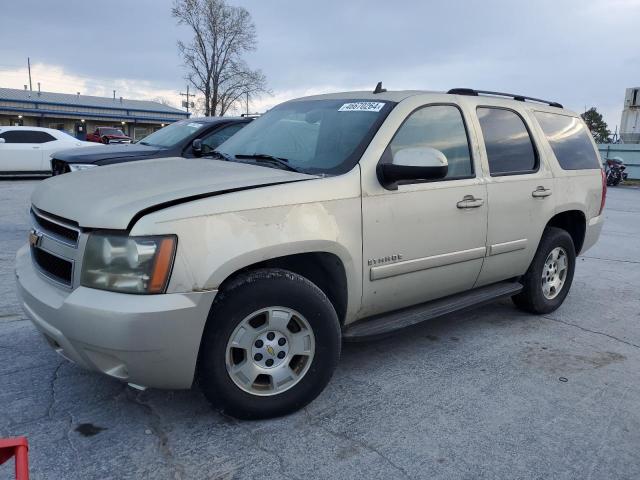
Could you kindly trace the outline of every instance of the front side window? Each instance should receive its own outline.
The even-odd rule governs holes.
[[[434,105],[421,108],[410,115],[395,135],[388,148],[392,157],[399,151],[406,148],[429,147],[441,151],[446,157],[449,165],[445,179],[467,178],[473,176],[473,168],[466,128],[460,111],[457,107],[450,105]]]
[[[244,127],[247,123],[239,123],[226,126],[202,138],[202,150],[204,155],[210,153]]]
[[[566,170],[589,169],[595,169],[600,168],[600,163],[586,127],[578,118],[550,113],[542,112],[535,112],[535,116],[539,123],[562,169]]]
[[[484,107],[478,107],[477,112],[480,123],[486,149],[491,176],[510,174],[516,174],[531,173],[537,169],[537,155],[527,128],[522,118],[514,111],[500,108]]]
[[[285,162],[291,169],[310,174],[331,175],[345,173],[355,166],[373,136],[395,104],[388,101],[371,101],[355,99],[293,100],[277,106],[245,127],[218,148],[221,154],[231,160],[255,162],[261,165],[275,167],[275,162],[269,163],[267,156],[280,158],[280,169]]]

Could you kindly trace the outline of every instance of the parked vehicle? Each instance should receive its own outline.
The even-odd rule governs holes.
[[[616,186],[627,179],[628,175],[625,171],[626,167],[623,162],[621,158],[615,157],[610,159],[606,159],[605,167],[605,171],[607,182],[607,186]]]
[[[0,126],[0,176],[51,176],[50,155],[59,150],[68,150],[79,151],[81,147],[86,147],[92,144],[81,141],[62,131],[48,128],[16,126]]]
[[[94,142],[106,144],[124,144],[132,143],[132,139],[128,136],[124,134],[122,130],[114,127],[97,127],[93,133],[87,133],[86,140],[90,142]]]
[[[80,365],[140,387],[190,388],[195,379],[212,403],[237,418],[260,418],[282,415],[305,406],[326,387],[338,362],[342,340],[355,341],[377,337],[452,312],[507,296],[528,313],[546,314],[560,307],[569,292],[578,255],[593,247],[602,229],[606,186],[596,147],[581,118],[556,103],[460,88],[444,93],[407,91],[385,92],[380,85],[375,90],[308,97],[280,104],[217,148],[218,160],[166,158],[64,175],[42,182],[32,196],[33,230],[16,259],[18,289],[27,314],[55,350]]]
[[[189,120],[182,120],[169,125],[145,137],[137,143],[118,146],[98,146],[78,152],[73,150],[57,152],[51,161],[52,170],[54,175],[105,165],[164,157],[178,157],[191,158],[210,155],[217,147],[250,122],[252,118],[212,117]]]

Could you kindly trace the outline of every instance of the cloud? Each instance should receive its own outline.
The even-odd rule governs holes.
[[[232,4],[245,7],[256,21],[258,48],[246,57],[252,68],[261,68],[274,95],[252,101],[251,111],[262,111],[284,100],[308,94],[373,88],[381,79],[387,89],[424,89],[447,90],[453,86],[512,92],[558,101],[577,112],[595,105],[613,129],[619,122],[625,88],[639,84],[640,75],[640,51],[637,46],[637,32],[640,21],[640,0],[489,0],[479,1],[396,0],[389,2],[362,0],[309,2],[289,0],[227,0]],[[111,96],[114,88],[119,96],[134,98],[164,97],[179,106],[182,99],[177,94],[187,86],[175,41],[190,37],[189,30],[176,24],[169,11],[173,0],[114,0],[98,15],[81,0],[66,0],[65,8],[42,9],[43,0],[20,0],[0,14],[0,85],[21,88],[26,82],[26,54],[34,60],[34,78],[46,90]],[[38,35],[25,33],[25,25]]]

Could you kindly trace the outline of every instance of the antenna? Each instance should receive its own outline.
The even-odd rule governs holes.
[[[382,81],[378,82],[373,92],[373,94],[377,94],[386,92],[387,90],[383,88],[382,87]]]
[[[29,85],[29,90],[32,91],[32,85],[31,72],[30,63],[30,59],[28,56],[28,67]]]

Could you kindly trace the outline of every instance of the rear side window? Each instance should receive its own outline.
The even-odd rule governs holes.
[[[430,147],[438,150],[446,155],[448,163],[448,170],[445,179],[467,178],[473,176],[473,169],[466,129],[460,110],[456,107],[451,105],[433,105],[421,108],[412,113],[399,129],[389,146],[390,151],[393,156],[400,150],[413,147]]]
[[[585,126],[578,118],[543,112],[535,112],[535,116],[541,127],[562,169],[566,170],[593,169],[600,168],[599,160]]]
[[[41,144],[56,140],[54,137],[46,132],[39,131],[19,130],[11,130],[0,134],[0,138],[4,138],[6,143],[18,143]]]
[[[537,169],[537,155],[528,130],[522,118],[514,111],[500,108],[486,107],[478,107],[477,112],[480,123],[486,149],[491,176],[530,173]]]

